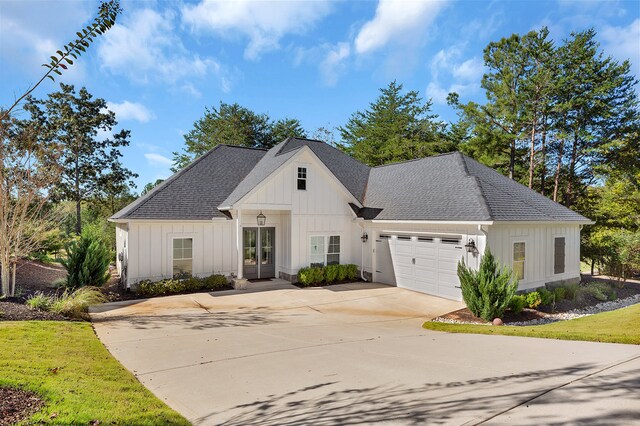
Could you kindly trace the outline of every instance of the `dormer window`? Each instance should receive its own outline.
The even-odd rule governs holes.
[[[297,176],[297,189],[300,190],[306,190],[307,176],[307,171],[306,167],[298,167]]]

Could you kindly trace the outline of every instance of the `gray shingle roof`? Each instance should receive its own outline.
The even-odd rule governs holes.
[[[411,161],[372,168],[370,174],[364,205],[383,209],[375,218],[377,220],[438,220],[461,221],[572,221],[585,222],[589,220],[579,214],[506,177],[468,157],[456,152]]]
[[[266,154],[219,207],[229,207],[238,201],[256,186],[274,172],[304,146],[309,147],[312,151],[357,200],[362,202],[366,189],[369,167],[363,164],[333,147],[321,141],[297,138],[289,138],[269,150]]]
[[[368,220],[499,221],[562,221],[589,222],[586,218],[460,153],[453,153],[371,168],[359,162],[333,147],[322,142],[308,139],[289,138],[268,151],[225,145],[219,145],[148,193],[114,215],[112,219],[153,219],[204,220],[226,216],[217,209],[231,206],[280,167],[304,146],[308,146],[347,189],[365,207],[351,206],[355,214]]]
[[[193,220],[208,220],[214,217],[226,217],[216,207],[225,199],[266,153],[265,150],[226,145],[218,145],[185,168],[172,176],[152,190],[112,216],[112,219],[170,219]]]

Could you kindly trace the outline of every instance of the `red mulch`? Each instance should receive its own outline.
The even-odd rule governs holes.
[[[7,387],[0,387],[0,426],[7,426],[16,424],[28,418],[39,410],[45,403],[35,394],[31,392],[15,388]]]
[[[513,322],[527,321],[536,319],[543,318],[544,314],[536,310],[525,308],[520,314],[516,315],[509,311],[505,312],[502,318],[504,325]],[[465,322],[483,324],[487,323],[487,321],[477,317],[471,313],[467,307],[459,310],[448,313],[439,317],[439,318],[450,319]]]

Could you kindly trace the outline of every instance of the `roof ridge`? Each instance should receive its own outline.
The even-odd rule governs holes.
[[[506,193],[517,200],[533,210],[534,210],[541,214],[548,220],[554,220],[554,218],[547,213],[521,197],[517,196],[513,191],[499,188],[492,183],[483,181],[483,183],[492,187],[498,190]],[[512,179],[506,177],[492,168],[485,165],[470,157],[465,157],[471,160],[482,166],[501,177],[507,179],[513,183],[520,185],[529,190],[537,196],[540,196],[549,201],[553,201],[530,188],[527,187]],[[480,189],[486,201],[486,198],[482,189],[482,185],[480,185]],[[563,206],[561,207],[567,208]]]
[[[446,156],[456,154],[465,155],[458,151],[451,151],[453,152],[441,153],[432,155],[413,159],[400,161],[391,163],[384,164],[376,166],[368,166],[372,169],[404,164],[423,160],[428,159]]]
[[[214,150],[216,147],[223,146],[233,148],[238,148],[254,150],[268,151],[269,150],[268,148],[254,147],[253,147],[238,145],[224,143],[220,143],[213,148]]]
[[[459,154],[459,161],[461,162],[464,172],[468,177],[472,179],[475,184],[477,188],[477,197],[480,204],[484,206],[491,220],[494,220],[494,215],[484,192],[481,185],[480,181],[477,176],[472,175],[469,171],[467,164],[467,159],[468,157],[458,151],[455,152]]]

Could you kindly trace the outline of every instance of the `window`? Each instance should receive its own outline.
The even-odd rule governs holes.
[[[311,244],[310,251],[310,266],[320,266],[331,265],[340,263],[340,236],[312,236],[310,240]]]
[[[526,251],[525,242],[517,242],[513,244],[513,270],[519,280],[523,280],[525,277],[525,263],[526,265],[525,253]]]
[[[300,190],[306,190],[307,169],[304,167],[298,167],[297,178],[297,189]]]
[[[554,274],[560,274],[565,272],[565,237],[556,237],[554,240]]]
[[[191,276],[192,272],[192,238],[177,238],[173,240],[173,277],[182,277]]]

